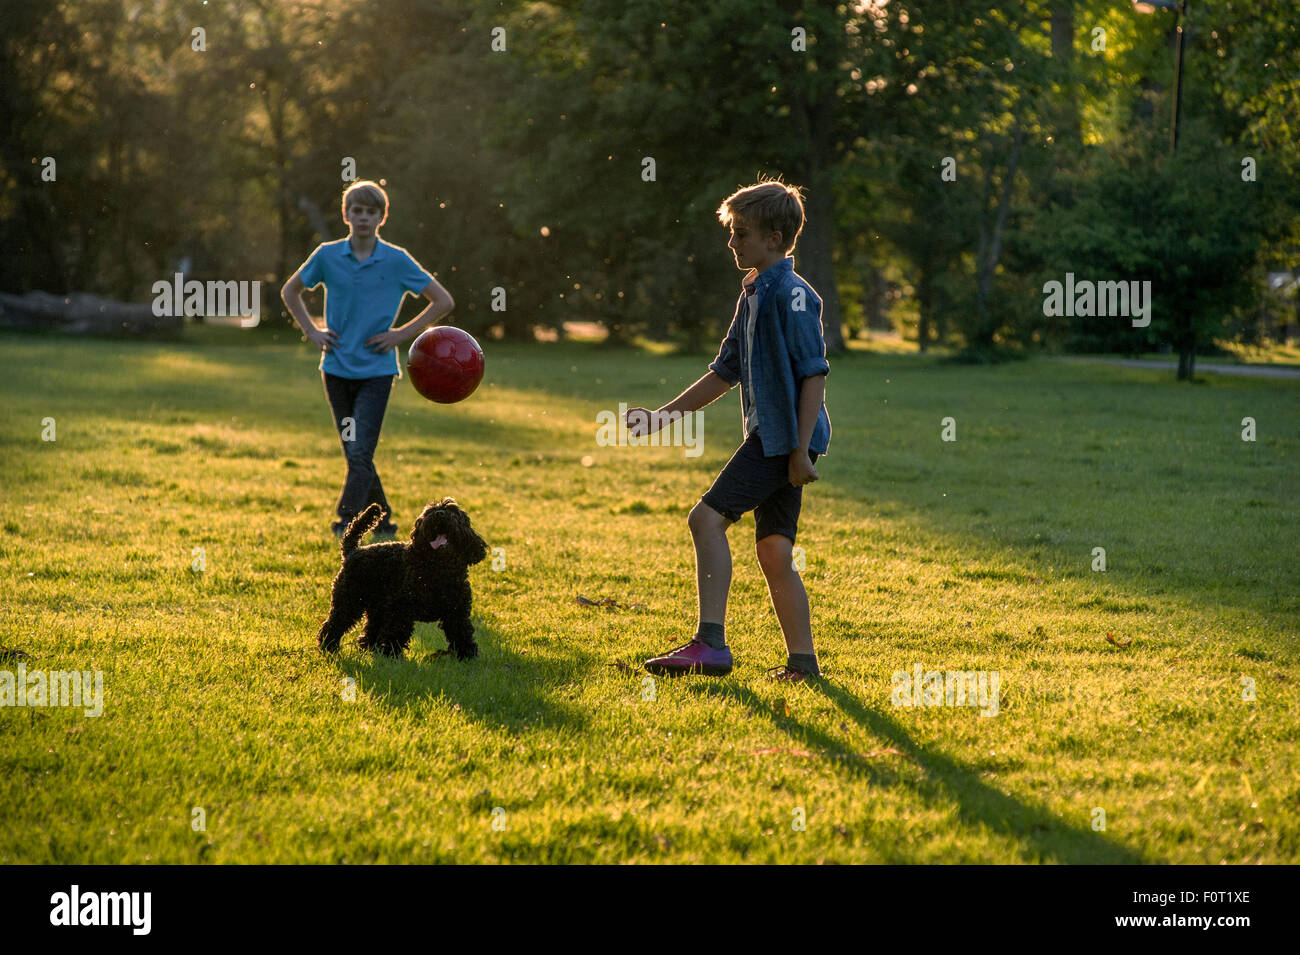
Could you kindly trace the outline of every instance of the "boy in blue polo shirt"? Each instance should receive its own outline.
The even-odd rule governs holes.
[[[821,325],[821,301],[809,284],[793,270],[792,251],[805,221],[800,191],[781,182],[764,181],[736,192],[721,205],[718,218],[732,229],[729,244],[739,269],[747,270],[733,320],[709,373],[657,412],[635,407],[626,414],[630,434],[649,434],[670,423],[674,413],[692,414],[740,383],[745,440],[687,518],[696,553],[699,614],[697,631],[687,644],[645,663],[648,672],[666,675],[693,673],[722,676],[732,670],[732,656],[725,640],[725,615],[732,568],[726,530],[750,509],[755,511],[757,553],[788,651],[787,664],[768,671],[772,679],[798,681],[821,675],[812,639],[808,597],[791,560],[804,485],[819,478],[814,461],[828,450],[831,424],[824,404],[825,378],[829,371]]]
[[[394,377],[402,375],[396,349],[451,312],[455,304],[446,290],[405,251],[379,238],[378,230],[387,220],[388,198],[381,186],[369,180],[352,183],[344,192],[342,203],[343,215],[349,227],[349,238],[320,244],[282,288],[282,299],[309,341],[323,350],[319,368],[346,459],[348,472],[336,508],[339,520],[332,525],[336,535],[341,535],[352,519],[372,502],[381,505],[383,519],[375,534],[395,535],[397,529],[373,459]],[[419,293],[431,302],[416,318],[399,328],[391,328],[406,293]],[[316,326],[302,299],[303,289],[325,284],[325,329]]]

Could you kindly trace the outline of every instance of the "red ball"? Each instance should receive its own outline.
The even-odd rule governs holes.
[[[426,330],[411,344],[408,355],[407,371],[412,384],[423,397],[439,403],[453,403],[465,399],[477,388],[483,377],[485,364],[483,351],[473,337],[461,329],[449,326],[435,326]]]

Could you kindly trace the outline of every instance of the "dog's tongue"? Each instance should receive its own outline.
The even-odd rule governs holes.
[[[430,542],[430,546],[435,550],[447,544],[447,536],[440,534],[437,538]]]

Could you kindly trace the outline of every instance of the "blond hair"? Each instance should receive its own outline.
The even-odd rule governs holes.
[[[379,184],[370,180],[361,180],[352,183],[344,192],[342,198],[342,211],[345,218],[350,203],[354,201],[380,209],[381,219],[387,218],[388,196]]]
[[[740,219],[766,233],[776,231],[781,233],[784,250],[787,254],[792,251],[805,222],[802,191],[799,187],[791,186],[777,180],[763,180],[750,186],[740,189],[727,198],[718,209],[718,216],[722,224],[730,227],[735,219]]]

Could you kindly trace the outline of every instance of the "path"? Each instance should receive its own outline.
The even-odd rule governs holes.
[[[1292,379],[1300,379],[1300,368],[1268,365],[1248,365],[1209,363],[1197,361],[1194,367],[1194,373],[1207,372],[1232,375]],[[1175,373],[1177,368],[1176,364],[1168,364],[1138,359],[1123,359],[1074,356],[1041,356],[1046,360],[1112,364]]]

